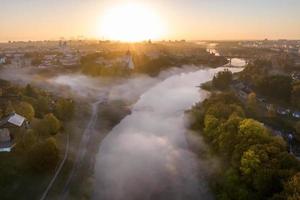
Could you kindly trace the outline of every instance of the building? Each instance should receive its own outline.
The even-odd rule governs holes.
[[[294,118],[300,119],[300,112],[296,112],[298,111],[294,112],[292,113],[294,114],[292,114]]]
[[[0,57],[0,64],[5,64],[6,62],[6,57]]]
[[[0,152],[10,152],[14,145],[13,143],[12,145],[12,140],[9,130],[6,128],[2,129],[0,129]]]
[[[129,69],[134,69],[134,64],[132,56],[129,50],[128,50],[125,56],[124,57],[124,61]]]
[[[9,152],[12,150],[16,143],[15,142],[14,137],[10,130],[11,129],[15,127],[20,128],[24,126],[27,127],[27,122],[25,118],[25,117],[22,116],[15,113],[12,113],[12,114],[4,118],[0,121],[0,152]]]
[[[13,126],[22,127],[24,124],[25,126],[26,118],[22,116],[15,113],[13,113],[11,114],[5,118],[0,121],[0,127],[3,128],[1,127],[7,128],[11,127],[13,124]]]

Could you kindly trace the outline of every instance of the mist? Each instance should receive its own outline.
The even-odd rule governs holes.
[[[206,179],[210,169],[209,162],[200,160],[189,150],[185,134],[187,131],[184,118],[184,112],[188,109],[195,103],[203,100],[207,97],[208,93],[196,87],[212,78],[215,72],[222,69],[205,69],[194,72],[182,73],[178,75],[174,75],[157,84],[153,87],[142,94],[140,98],[132,109],[132,114],[126,117],[116,126],[113,129],[103,141],[100,147],[95,167],[95,178],[96,176],[94,199],[107,199],[114,200],[123,199],[127,200],[136,199],[200,199],[211,199],[213,198],[208,188],[208,184]],[[235,69],[236,72],[241,69]]]
[[[157,77],[151,77],[144,75],[134,75],[129,78],[93,78],[78,73],[72,74],[63,74],[47,77],[38,76],[30,70],[20,70],[8,69],[1,73],[1,78],[16,82],[22,85],[30,83],[61,95],[72,97],[87,102],[92,106],[102,101],[108,101],[121,100],[131,105],[131,114],[124,118],[118,125],[114,127],[102,141],[96,159],[94,177],[94,186],[93,199],[116,200],[123,199],[127,200],[142,199],[200,199],[208,200],[213,198],[208,186],[208,177],[212,172],[215,161],[200,158],[190,151],[186,137],[188,130],[185,121],[185,111],[197,102],[205,99],[210,94],[196,86],[211,79],[215,73],[224,68],[212,69],[200,69],[193,66],[185,66],[181,68],[172,68],[163,72]],[[206,147],[199,137],[191,139],[198,142],[198,148],[206,150]],[[92,119],[96,122],[97,111],[93,109]],[[94,127],[87,127],[95,133]],[[234,71],[241,71],[237,67]],[[85,134],[91,134],[85,130]]]

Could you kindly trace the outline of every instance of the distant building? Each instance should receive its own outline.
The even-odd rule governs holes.
[[[134,65],[133,61],[132,56],[129,50],[128,50],[125,57],[124,58],[125,63],[127,63],[127,67],[130,69],[134,69]]]
[[[64,66],[71,66],[78,65],[80,60],[80,56],[78,54],[69,52],[65,52],[63,57],[59,59],[59,62]]]

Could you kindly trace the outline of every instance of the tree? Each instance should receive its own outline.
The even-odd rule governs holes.
[[[284,186],[284,193],[286,197],[287,200],[299,200],[300,198],[300,172],[299,172],[296,174],[287,181]]]
[[[33,147],[30,151],[28,155],[28,159],[29,163],[32,168],[32,169],[36,170],[40,172],[49,172],[54,170],[59,160],[59,151],[55,139],[51,137],[44,141],[36,144]]]
[[[269,134],[268,133],[265,127],[260,123],[252,119],[246,119],[242,121],[241,122],[239,126],[239,131],[236,140],[238,141],[233,154],[232,161],[234,166],[239,166],[240,160],[244,152],[248,150],[252,145],[262,144],[268,141]]]
[[[221,180],[218,180],[217,188],[217,199],[224,200],[248,200],[257,199],[256,197],[255,199],[255,194],[249,190],[245,184],[242,181],[237,171],[232,168],[227,169],[224,174],[221,178]]]
[[[220,126],[220,130],[221,134],[219,136],[217,140],[218,140],[219,153],[229,158],[231,157],[233,151],[236,144],[236,139],[238,132],[239,125],[240,123],[243,119],[235,113],[233,113],[225,123],[224,123]]]
[[[219,120],[215,117],[212,115],[206,115],[204,121],[204,133],[207,138],[207,139],[212,140],[215,138],[218,130],[217,129],[219,125]]]
[[[20,139],[21,140],[17,143],[16,148],[18,152],[27,152],[36,144],[37,140],[37,138],[34,130],[33,129],[29,129],[25,131]]]
[[[28,120],[30,121],[31,120],[34,118],[35,114],[34,107],[33,109],[32,105],[26,102],[21,102],[15,106],[15,109],[17,113],[23,116]]]
[[[27,96],[35,98],[37,98],[38,94],[35,88],[34,88],[29,84],[27,84],[25,88],[24,94]]]
[[[221,71],[217,73],[218,74],[213,77],[212,83],[214,87],[221,90],[228,89],[229,86],[232,80],[232,72],[227,69],[223,70],[225,71]]]
[[[240,169],[243,174],[248,175],[249,175],[255,172],[259,167],[261,163],[259,156],[252,150],[249,150],[244,152],[242,157],[241,160],[241,164]]]
[[[273,75],[275,76],[267,76],[261,79],[260,80],[257,85],[257,89],[263,94],[270,97],[277,98],[282,100],[289,101],[291,96],[292,90],[292,78],[289,76],[277,75]],[[269,89],[271,88],[276,88],[276,92],[275,92],[272,90]]]
[[[8,102],[5,109],[4,114],[5,115],[9,115],[14,112],[15,112],[15,110],[11,102],[12,101],[8,101]]]
[[[300,108],[300,84],[296,84],[298,85],[294,85],[292,91],[292,101],[293,105],[297,107],[298,108]]]
[[[45,115],[43,120],[47,129],[49,134],[54,135],[58,132],[61,126],[60,122],[52,113],[48,113],[50,114]]]
[[[45,113],[48,113],[49,109],[49,99],[48,101],[47,97],[44,97],[42,96],[38,98],[35,104],[35,108],[36,114],[38,117],[42,117]]]
[[[295,138],[296,136],[296,139],[300,141],[300,121],[298,121],[295,126],[296,133]]]
[[[256,116],[258,112],[258,107],[256,95],[253,91],[252,93],[249,94],[247,98],[247,106],[246,104],[247,110],[251,115]]]
[[[64,120],[71,119],[73,117],[74,111],[74,102],[70,100],[63,99],[59,99],[55,106],[54,114],[59,118],[57,119]]]

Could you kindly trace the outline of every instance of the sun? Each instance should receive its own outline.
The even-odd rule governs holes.
[[[100,29],[101,35],[105,38],[113,40],[118,40],[130,42],[134,42],[146,40],[151,39],[153,40],[158,39],[163,35],[164,31],[164,27],[161,20],[155,12],[149,8],[143,5],[135,4],[127,4],[120,6],[114,7],[106,12],[103,17]]]

